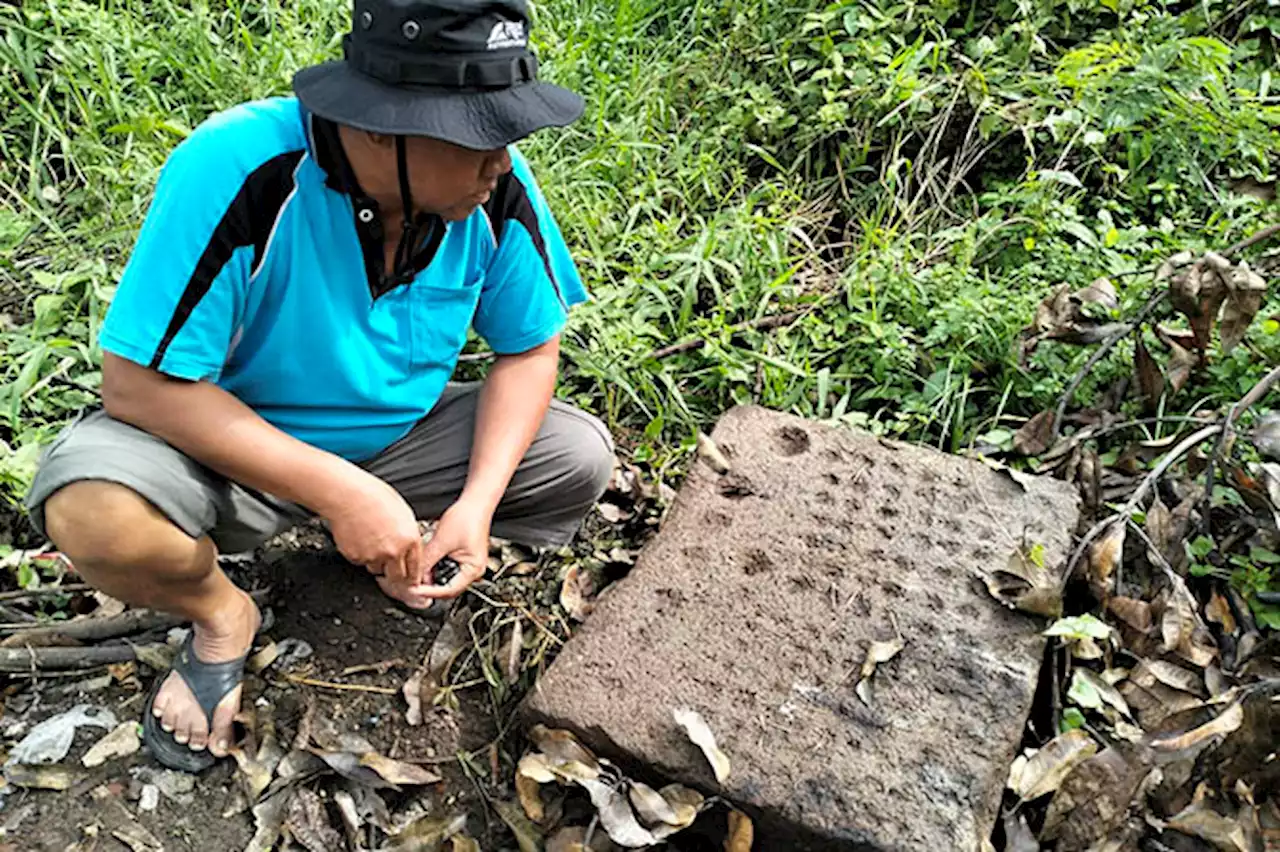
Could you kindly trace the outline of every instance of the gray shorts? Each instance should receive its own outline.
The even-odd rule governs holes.
[[[86,413],[62,431],[44,451],[25,503],[33,522],[43,535],[43,505],[55,491],[78,480],[113,481],[138,492],[192,538],[209,535],[222,553],[246,552],[311,516],[305,508],[240,485],[207,468],[155,436],[94,410]],[[606,486],[613,470],[613,445],[606,427],[595,417],[555,400],[530,448],[513,477],[494,518],[493,535],[534,546],[559,546],[569,541]],[[459,496],[467,476],[480,384],[450,384],[432,411],[403,438],[361,466],[394,487],[422,519],[437,519]]]

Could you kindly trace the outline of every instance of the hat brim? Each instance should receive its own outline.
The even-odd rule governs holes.
[[[302,69],[293,77],[293,88],[302,104],[315,115],[359,129],[392,135],[427,136],[475,150],[488,150],[505,147],[543,128],[565,126],[580,118],[585,107],[580,96],[566,89],[539,81],[491,91],[461,91],[441,89],[393,87],[358,72],[340,60]]]

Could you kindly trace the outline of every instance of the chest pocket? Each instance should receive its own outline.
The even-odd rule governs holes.
[[[412,334],[411,339],[411,366],[416,369],[436,367],[452,372],[458,356],[465,344],[480,294],[480,282],[468,283],[464,281],[451,282],[447,284],[429,280],[433,276],[424,276],[410,286]]]

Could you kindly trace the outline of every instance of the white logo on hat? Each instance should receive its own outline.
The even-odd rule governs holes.
[[[523,22],[515,21],[503,21],[495,24],[492,29],[487,41],[487,50],[495,50],[527,46],[527,39]]]

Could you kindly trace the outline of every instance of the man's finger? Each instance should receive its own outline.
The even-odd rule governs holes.
[[[402,582],[405,576],[405,568],[402,560],[397,558],[388,558],[376,563],[370,567],[371,573],[380,574],[395,582]]]
[[[422,567],[422,576],[419,582],[429,584],[434,581],[436,564],[447,555],[442,539],[436,536],[422,544],[419,550]]]
[[[420,539],[412,543],[404,555],[404,563],[407,574],[407,582],[411,585],[417,585],[424,582],[424,576],[428,566],[425,560],[425,546]]]

